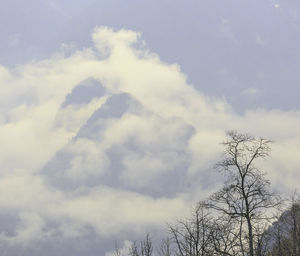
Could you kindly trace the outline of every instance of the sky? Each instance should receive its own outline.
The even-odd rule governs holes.
[[[82,0],[40,1],[1,0],[0,13],[0,125],[0,237],[1,255],[65,255],[110,256],[116,240],[124,247],[148,232],[160,236],[165,224],[188,214],[193,204],[203,199],[222,184],[222,178],[213,166],[222,156],[223,149],[221,143],[225,138],[226,131],[234,130],[274,140],[271,157],[259,165],[266,171],[274,189],[286,196],[299,186],[300,122],[299,86],[300,42],[300,2],[295,0],[284,1],[263,0],[240,1],[194,0],[110,1]]]

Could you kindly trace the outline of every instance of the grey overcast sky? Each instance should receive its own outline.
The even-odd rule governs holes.
[[[227,130],[235,130],[275,140],[271,157],[259,166],[266,171],[274,189],[286,195],[299,186],[300,146],[300,0],[59,0],[0,0],[0,236],[0,255],[5,256],[111,255],[115,240],[125,247],[148,231],[161,236],[164,223],[186,215],[194,203],[210,194],[223,182],[213,167],[222,155],[223,150],[220,144],[224,139]]]

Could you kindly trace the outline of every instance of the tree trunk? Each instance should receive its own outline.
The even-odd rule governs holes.
[[[249,239],[248,244],[249,242],[249,254],[250,256],[254,256],[253,239],[252,224],[250,219],[248,215],[247,217],[248,231]]]

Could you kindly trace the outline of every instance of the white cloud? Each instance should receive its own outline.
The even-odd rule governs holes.
[[[43,237],[40,235],[43,234],[43,229],[45,226],[45,221],[38,215],[34,212],[24,212],[20,214],[20,222],[16,229],[16,235],[14,236],[8,236],[2,235],[2,237],[1,238],[13,244],[16,243],[29,243],[36,239],[41,240]]]
[[[108,170],[109,165],[109,161],[106,156],[101,150],[101,146],[94,142],[90,140],[83,139],[79,139],[73,143],[69,144],[66,151],[72,155],[72,159],[70,163],[71,164],[70,168],[66,169],[65,173],[68,179],[76,181],[80,180],[84,180],[88,178],[95,178],[100,175],[104,173]]]
[[[133,31],[122,30],[115,32],[108,28],[96,28],[93,33],[93,40],[95,47],[76,51],[67,57],[59,53],[50,58],[40,62],[34,62],[11,69],[0,67],[0,142],[2,146],[0,152],[0,207],[21,216],[23,227],[18,227],[15,239],[19,241],[33,239],[45,231],[48,221],[53,220],[59,223],[59,227],[67,237],[79,235],[86,225],[93,227],[98,234],[109,237],[122,231],[134,229],[135,232],[143,232],[147,227],[158,226],[167,220],[173,219],[187,212],[194,199],[203,196],[207,191],[201,190],[209,174],[206,170],[210,170],[222,151],[220,144],[226,130],[235,129],[243,132],[270,137],[275,140],[273,157],[267,167],[273,182],[286,188],[295,186],[299,163],[297,159],[300,137],[300,112],[253,110],[242,116],[235,114],[223,100],[207,98],[187,83],[186,75],[181,72],[179,65],[163,63],[157,55],[139,47],[141,35]],[[95,138],[75,137],[79,130],[110,95],[121,92],[129,94],[138,104],[132,103],[121,117],[106,117],[96,125]],[[60,149],[72,156],[68,166],[60,172],[65,173],[67,178],[78,181],[79,185],[73,190],[64,191],[49,184],[47,175],[41,176],[39,171]],[[76,85],[89,77],[93,77],[102,83],[108,93],[101,98],[82,105],[61,108],[61,104]],[[175,179],[175,171],[180,171],[187,181],[183,190],[176,190],[172,196],[159,195],[156,199],[143,192],[142,188],[151,186],[151,182],[162,182],[162,176],[167,173],[169,182]],[[112,174],[109,152],[117,148],[122,169],[116,173],[119,187],[101,184],[107,174]],[[90,188],[84,181],[89,179],[96,180],[96,185]],[[243,94],[254,95],[258,93],[257,89],[250,88]],[[284,180],[281,175],[283,168],[286,172]],[[224,27],[229,26],[225,21]],[[30,226],[33,221],[36,225]]]

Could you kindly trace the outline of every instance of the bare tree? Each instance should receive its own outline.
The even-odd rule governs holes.
[[[133,242],[129,249],[129,256],[141,256],[139,250],[138,246],[136,241],[134,242]]]
[[[147,233],[144,239],[138,243],[139,242],[135,241],[128,247],[130,248],[120,249],[117,244],[116,242],[115,247],[113,254],[115,256],[152,256],[153,252],[153,245],[152,240],[149,234]]]
[[[273,249],[273,254],[278,255],[283,255],[300,256],[300,197],[295,193],[292,197],[288,209],[283,212],[276,223],[273,224],[273,228],[276,232],[276,243]]]
[[[292,198],[292,202],[290,209],[291,223],[292,243],[293,255],[298,256],[300,255],[300,199],[299,195],[294,194],[294,195]]]
[[[240,238],[240,251],[238,255],[246,255],[255,256],[255,241],[259,241],[259,237],[263,232],[256,233],[258,226],[272,218],[267,212],[280,204],[280,198],[270,191],[270,183],[266,178],[264,172],[257,168],[256,163],[258,160],[266,158],[269,154],[271,141],[263,138],[257,138],[232,131],[227,133],[228,137],[227,141],[222,144],[225,146],[225,156],[223,160],[216,165],[224,172],[227,178],[223,187],[209,198],[206,204],[207,207],[214,210],[218,213],[227,216],[235,222],[239,224],[235,234]]]
[[[272,224],[265,232],[266,235],[271,238],[270,240],[271,242],[268,248],[269,255],[276,256],[286,256],[284,255],[299,256],[300,254],[300,197],[295,193],[292,197],[288,206],[288,208],[280,212],[276,221],[272,223]]]
[[[172,242],[170,237],[168,237],[164,239],[163,238],[158,248],[157,249],[158,255],[161,256],[170,256],[174,255],[173,247],[172,246]]]
[[[241,250],[240,245],[239,226],[235,219],[233,219],[227,216],[223,215],[213,219],[213,224],[211,228],[211,240],[213,244],[214,248],[214,255],[222,255],[222,256],[226,255],[231,256],[238,255]]]
[[[151,256],[153,252],[153,246],[151,238],[149,234],[147,233],[145,238],[141,243],[141,256]]]
[[[158,256],[256,256],[285,255],[300,256],[300,198],[294,199],[289,210],[277,216],[277,224],[268,225],[274,220],[281,204],[281,199],[277,194],[271,191],[270,183],[265,174],[257,165],[259,161],[265,159],[270,153],[270,140],[250,136],[231,131],[227,133],[228,139],[223,144],[225,148],[224,158],[216,165],[225,175],[226,179],[223,186],[205,201],[198,204],[194,209],[190,218],[178,221],[174,224],[169,226],[169,238],[163,240],[157,250]],[[134,242],[128,252],[128,256],[153,256],[153,246],[149,234],[140,243]],[[120,252],[116,250],[116,256],[120,256]]]
[[[144,239],[144,240],[141,241],[139,247],[138,244],[136,241],[132,243],[131,247],[129,249],[129,256],[152,256],[153,251],[153,247],[152,240],[149,234],[147,233]]]
[[[212,238],[211,233],[212,228],[211,218],[209,213],[203,205],[200,203],[194,208],[193,213],[191,218],[183,221],[178,221],[176,225],[169,225],[169,229],[171,236],[172,241],[175,247],[176,255],[185,256],[193,256],[212,255],[212,250],[213,248],[211,238]]]
[[[115,245],[115,249],[113,253],[113,256],[122,256],[121,253],[121,251],[116,241]]]

